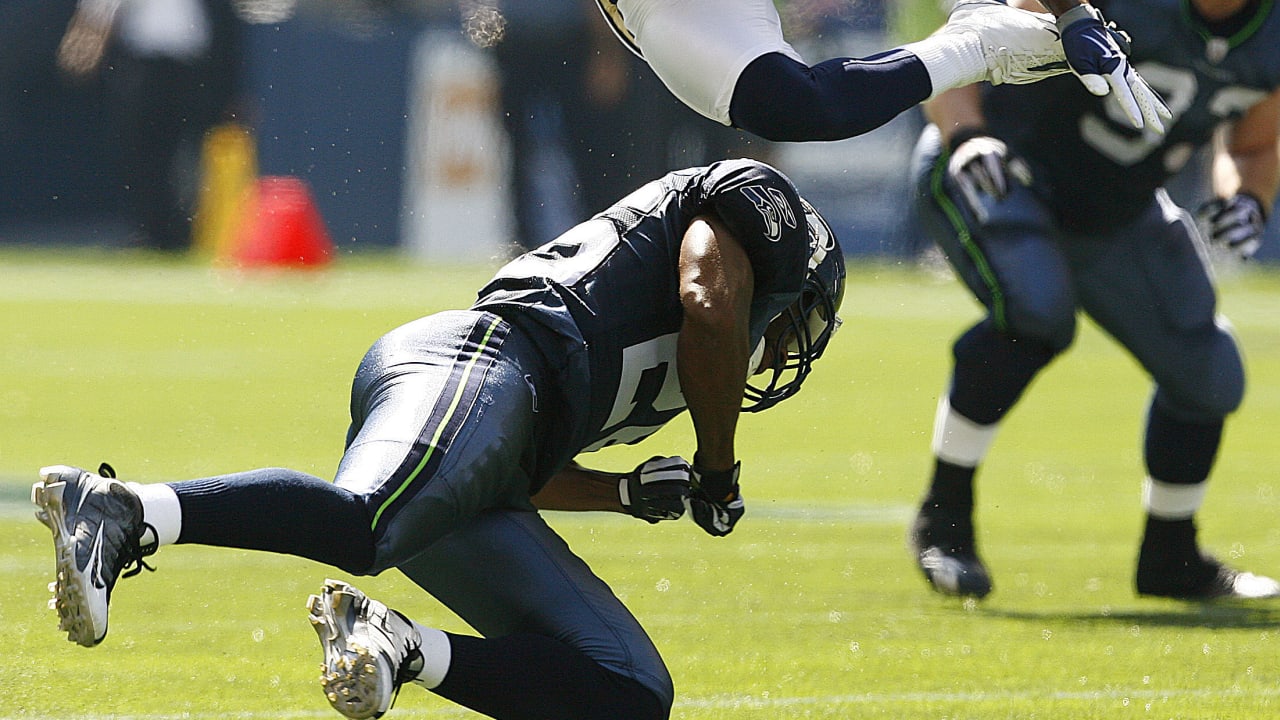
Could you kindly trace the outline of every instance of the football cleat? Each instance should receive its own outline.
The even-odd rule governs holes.
[[[106,637],[108,626],[108,608],[112,591],[119,578],[137,575],[143,568],[152,569],[141,559],[155,552],[155,543],[143,547],[141,538],[146,528],[141,500],[123,483],[115,479],[114,470],[104,462],[96,473],[60,464],[40,469],[41,480],[32,486],[32,501],[37,507],[36,517],[53,532],[56,578],[49,586],[54,595],[49,605],[59,613],[59,629],[66,631],[69,640],[85,647],[94,647]]]
[[[1054,16],[1012,8],[996,0],[961,0],[955,4],[946,23],[938,32],[972,37],[977,44],[987,67],[987,79],[993,84],[1028,84],[1070,72]]]
[[[972,522],[967,518],[951,518],[927,514],[922,511],[917,517],[908,534],[908,546],[926,579],[935,590],[944,595],[982,599],[992,591],[992,582],[986,568],[976,554]]]
[[[402,684],[416,677],[422,666],[421,639],[417,630],[405,616],[370,598],[346,583],[327,579],[320,595],[311,595],[308,601],[309,618],[319,637],[324,653],[321,681],[328,702],[341,714],[354,720],[381,717],[391,706]]]
[[[1280,598],[1280,583],[1271,578],[1235,570],[1207,555],[1201,555],[1190,562],[1151,558],[1140,556],[1136,578],[1136,587],[1139,595],[1194,601],[1236,600],[1251,600]]]

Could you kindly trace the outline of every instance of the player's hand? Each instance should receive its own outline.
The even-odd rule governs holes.
[[[1158,135],[1165,132],[1164,120],[1172,120],[1172,114],[1161,98],[1136,72],[1128,61],[1129,37],[1124,32],[1105,22],[1100,11],[1087,3],[1073,8],[1057,18],[1057,25],[1061,33],[1061,42],[1068,64],[1089,92],[1097,96],[1112,95],[1120,110],[1135,129],[1145,129]]]
[[[1032,177],[1030,170],[1022,159],[1011,155],[1006,144],[997,138],[978,134],[968,134],[967,137],[953,139],[954,148],[948,162],[947,172],[974,216],[981,222],[986,222],[988,214],[981,196],[985,195],[998,201],[1007,196],[1010,186],[1010,179],[1026,186],[1031,183]]]
[[[619,479],[619,493],[622,506],[629,514],[652,523],[680,518],[686,510],[686,498],[690,495],[691,481],[691,469],[688,461],[678,456],[666,457],[656,456],[644,462]]]
[[[1212,243],[1224,245],[1233,251],[1242,259],[1247,260],[1253,257],[1261,245],[1266,222],[1266,210],[1261,201],[1249,193],[1239,193],[1229,198],[1219,198],[1205,203],[1197,212],[1197,217]]]
[[[695,464],[691,469],[692,488],[688,500],[690,512],[695,522],[710,535],[721,537],[729,534],[746,511],[738,482],[740,462],[727,471],[708,471],[700,468]]]
[[[935,35],[951,36],[964,47],[964,38],[970,38],[973,44],[972,49],[981,54],[985,67],[984,75],[960,84],[985,80],[995,85],[1033,83],[1072,71],[1065,57],[1053,14],[1028,11],[1011,7],[1000,0],[957,0],[952,6],[945,24],[936,31]]]

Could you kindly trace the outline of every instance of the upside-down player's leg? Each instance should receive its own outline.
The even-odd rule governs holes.
[[[865,133],[920,102],[947,89],[986,80],[997,84],[1033,82],[1070,71],[1051,16],[1014,9],[994,0],[957,3],[944,26],[928,38],[864,58],[834,57],[811,67],[784,38],[778,12],[770,0],[705,0],[695,3],[672,0],[599,0],[605,17],[625,43],[642,56],[668,89],[690,108],[711,119],[773,140],[804,141],[843,139]]]

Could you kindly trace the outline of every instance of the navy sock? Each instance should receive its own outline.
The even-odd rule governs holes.
[[[1222,419],[1206,422],[1189,422],[1176,418],[1158,395],[1150,405],[1144,444],[1144,452],[1147,469],[1151,477],[1166,483],[1196,484],[1206,480],[1215,461],[1224,425]]]
[[[974,504],[973,480],[975,475],[975,469],[952,464],[941,460],[937,460],[933,480],[921,505],[925,514],[955,516],[960,515],[967,517],[971,516]]]
[[[918,58],[910,53],[894,50],[863,59],[832,59],[811,67],[779,53],[770,53],[755,59],[743,71],[735,87],[730,108],[730,117],[735,126],[769,140],[798,142],[839,140],[863,134],[880,126],[927,98],[933,88],[927,70]]]
[[[374,543],[367,513],[359,498],[346,490],[314,476],[282,468],[269,468],[170,484],[178,497],[182,511],[182,528],[178,542],[259,550],[294,555],[325,563],[355,574],[362,574],[371,567],[374,555]]]

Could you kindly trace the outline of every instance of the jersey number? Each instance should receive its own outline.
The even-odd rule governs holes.
[[[679,382],[676,364],[676,350],[679,333],[672,333],[624,348],[619,384],[608,420],[604,424],[605,429],[616,428],[599,441],[584,450],[591,451],[619,443],[634,443],[656,432],[663,424],[639,425],[631,424],[646,418],[652,421],[655,415],[681,411],[685,405]]]
[[[1116,126],[1124,126],[1128,124],[1114,103],[1108,102],[1103,105],[1112,124],[1092,113],[1084,115],[1080,122],[1081,136],[1100,153],[1122,166],[1131,166],[1140,162],[1161,146],[1163,137],[1146,133],[1135,137],[1115,130]],[[1185,68],[1172,67],[1158,63],[1143,63],[1137,70],[1162,95],[1173,117],[1169,125],[1177,122],[1193,103],[1198,89],[1196,72]],[[1242,113],[1266,96],[1263,91],[1241,87],[1226,87],[1218,90],[1208,104],[1212,115],[1223,120]],[[1165,159],[1165,170],[1173,174],[1189,159],[1194,148],[1185,145],[1168,148]]]

